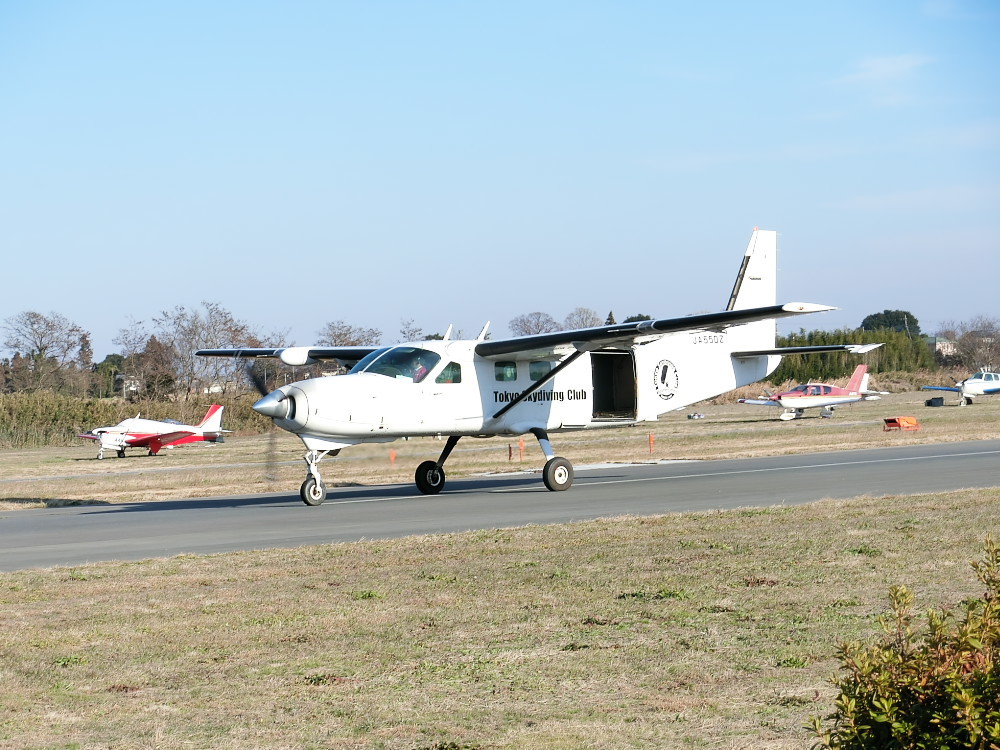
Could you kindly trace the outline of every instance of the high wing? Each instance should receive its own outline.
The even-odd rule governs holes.
[[[563,331],[505,339],[482,341],[475,346],[476,354],[485,358],[493,358],[517,355],[527,358],[545,358],[554,354],[594,350],[604,347],[625,344],[665,334],[692,331],[722,331],[732,326],[764,320],[788,317],[802,314],[835,310],[835,307],[811,303],[792,302],[788,304],[688,316],[680,318],[641,321],[600,327]],[[843,346],[824,350],[844,350]],[[742,352],[740,356],[753,356]]]
[[[206,349],[195,352],[196,356],[246,358],[278,358],[287,365],[296,366],[314,364],[321,360],[338,360],[344,362],[356,362],[380,348],[376,346],[354,346],[320,347],[312,346],[310,347],[257,348],[223,349]]]

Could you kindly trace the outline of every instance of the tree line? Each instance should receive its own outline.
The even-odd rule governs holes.
[[[101,398],[117,395],[132,399],[188,399],[209,389],[215,393],[241,392],[247,385],[242,363],[222,358],[198,358],[193,353],[201,348],[239,348],[290,345],[288,331],[261,332],[216,303],[205,301],[197,308],[176,307],[159,313],[148,323],[131,319],[112,341],[120,350],[95,363],[89,332],[59,313],[22,312],[3,321],[4,344],[10,356],[0,360],[0,393],[48,391],[74,397]],[[921,334],[918,320],[906,311],[887,310],[867,316],[858,329],[799,331],[779,338],[778,346],[881,342],[885,345],[865,357],[872,372],[928,370],[940,366],[995,369],[1000,365],[1000,321],[982,315],[963,323],[947,323],[938,334],[952,345],[936,353]],[[512,318],[508,327],[515,337],[618,323],[612,311],[603,317],[587,307],[577,307],[561,321],[544,312],[532,312]],[[785,358],[773,377],[774,381],[840,378],[852,370],[858,358],[844,353]],[[314,343],[324,346],[373,346],[383,344],[383,331],[335,320],[318,329]],[[260,375],[271,384],[292,377],[291,370],[276,360],[262,360]],[[399,342],[441,338],[441,334],[426,334],[410,320],[401,320]],[[652,319],[648,314],[635,314],[624,319],[622,323]],[[331,363],[314,369],[336,367]]]

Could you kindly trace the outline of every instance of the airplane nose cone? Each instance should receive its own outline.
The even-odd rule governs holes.
[[[281,419],[286,417],[288,412],[288,407],[285,394],[279,391],[273,391],[262,398],[252,406],[253,410],[262,415],[275,419]]]

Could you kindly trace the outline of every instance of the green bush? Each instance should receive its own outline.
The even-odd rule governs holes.
[[[1000,678],[995,667],[1000,645],[1000,550],[991,537],[987,537],[983,559],[971,565],[987,590],[982,598],[963,601],[960,618],[946,610],[929,610],[923,637],[914,632],[912,612],[913,594],[903,586],[890,589],[891,614],[878,618],[884,634],[876,644],[867,647],[855,642],[840,645],[841,674],[831,679],[840,691],[835,703],[835,712],[827,717],[828,729],[819,717],[812,717],[807,727],[819,739],[812,747],[851,750],[874,748],[954,749],[959,748],[1000,749]]]

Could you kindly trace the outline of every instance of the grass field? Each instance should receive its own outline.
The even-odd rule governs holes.
[[[998,488],[922,496],[826,501],[804,506],[631,518],[316,547],[0,573],[0,747],[5,748],[802,748],[811,745],[804,721],[831,711],[838,641],[872,636],[890,585],[904,583],[916,592],[918,609],[953,605],[981,591],[968,562],[979,557],[986,533],[997,530]],[[556,436],[558,451],[575,461],[718,457],[1000,437],[1000,398],[967,408],[924,408],[922,394],[904,394],[838,411],[837,418],[778,423],[763,407],[697,406],[705,420],[672,414],[648,428]],[[278,487],[268,483],[260,456],[267,439],[234,437],[223,446],[181,448],[159,457],[96,461],[90,448],[0,455],[4,511],[70,502],[151,502],[158,498],[287,488],[294,493],[304,471],[297,442],[280,441]],[[328,476],[356,482],[408,481],[417,461],[437,453],[440,443],[426,439],[360,449],[324,466]],[[518,460],[518,444],[495,440],[467,441],[448,464],[451,475],[507,469]],[[882,432],[882,417],[906,414],[921,419],[918,432]],[[542,463],[536,444],[526,443],[525,468]]]

